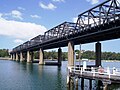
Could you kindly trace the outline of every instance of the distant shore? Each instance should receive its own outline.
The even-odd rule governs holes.
[[[7,57],[0,57],[0,60],[11,60],[11,58]]]
[[[103,62],[120,62],[120,60],[100,60]],[[9,57],[0,57],[0,60],[11,60],[11,58]],[[48,59],[43,59],[46,61],[57,61],[57,59],[52,59],[54,60]],[[88,62],[94,62],[96,60],[88,60]],[[79,62],[79,59],[75,60],[78,62]],[[34,59],[36,61],[40,59]],[[66,61],[68,60],[64,60],[62,61]],[[82,61],[81,59],[80,61]]]
[[[107,62],[120,62],[120,60],[102,60],[100,61]],[[96,60],[88,60],[88,62],[94,62]],[[75,60],[78,62],[79,62],[79,59]],[[80,61],[82,61],[81,59]]]

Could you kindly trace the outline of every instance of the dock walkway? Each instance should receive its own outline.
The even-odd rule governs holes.
[[[119,69],[112,68],[106,67],[108,68],[100,68],[96,67],[92,68],[94,67],[84,69],[83,67],[71,67],[73,68],[68,68],[69,72],[69,75],[70,77],[81,78],[87,79],[100,80],[104,82],[109,82],[109,84],[114,83],[120,83],[120,74]]]

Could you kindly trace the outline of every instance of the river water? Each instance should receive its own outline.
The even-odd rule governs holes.
[[[0,90],[67,90],[66,82],[67,72],[67,61],[63,61],[62,63],[62,67],[54,66],[42,66],[37,64],[39,63],[32,63],[34,64],[27,63],[23,63],[14,61],[0,60]],[[120,68],[120,63],[116,62],[102,62],[103,66],[108,66]],[[120,85],[110,85],[109,88],[109,90],[120,90]],[[87,87],[87,79],[85,82],[85,89],[83,90],[89,90],[89,87]],[[93,90],[95,90],[95,82],[93,82]],[[81,90],[80,87],[79,90]]]

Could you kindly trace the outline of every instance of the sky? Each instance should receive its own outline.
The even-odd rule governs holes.
[[[1,8],[0,11],[0,49],[6,48],[4,49],[10,49],[10,50],[18,45],[23,43],[23,42],[27,41],[36,36],[40,34],[44,34],[44,32],[66,21],[71,22],[76,22],[76,19],[79,14],[99,4],[105,0],[2,0],[0,3]],[[101,42],[102,44],[102,51],[109,51],[116,52],[120,52],[120,39],[116,39],[118,40],[113,40]],[[85,50],[94,50],[95,44],[96,43],[89,43],[91,44],[86,44],[82,45],[82,49]],[[79,46],[75,46],[75,47],[77,50]],[[65,51],[68,49],[64,48],[62,49]]]

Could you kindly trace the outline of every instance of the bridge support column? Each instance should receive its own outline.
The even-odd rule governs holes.
[[[15,54],[13,54],[13,60],[15,60]]]
[[[40,48],[39,55],[39,65],[43,65],[44,63],[44,57],[43,53],[44,53],[42,48]]]
[[[68,44],[68,66],[70,67],[74,66],[74,43],[71,41],[69,41]]]
[[[16,61],[18,61],[18,53],[16,53]]]
[[[58,66],[61,66],[62,56],[62,51],[60,47],[58,50]]]
[[[34,57],[34,52],[32,50],[31,55],[31,60],[33,63]]]
[[[20,60],[22,63],[23,59],[23,54],[24,53],[20,52]]]
[[[97,67],[101,66],[101,43],[97,42],[96,45],[96,62],[95,62]]]
[[[10,59],[13,60],[13,54],[10,54]]]
[[[30,51],[27,51],[27,62],[30,63],[31,62],[30,59]]]

